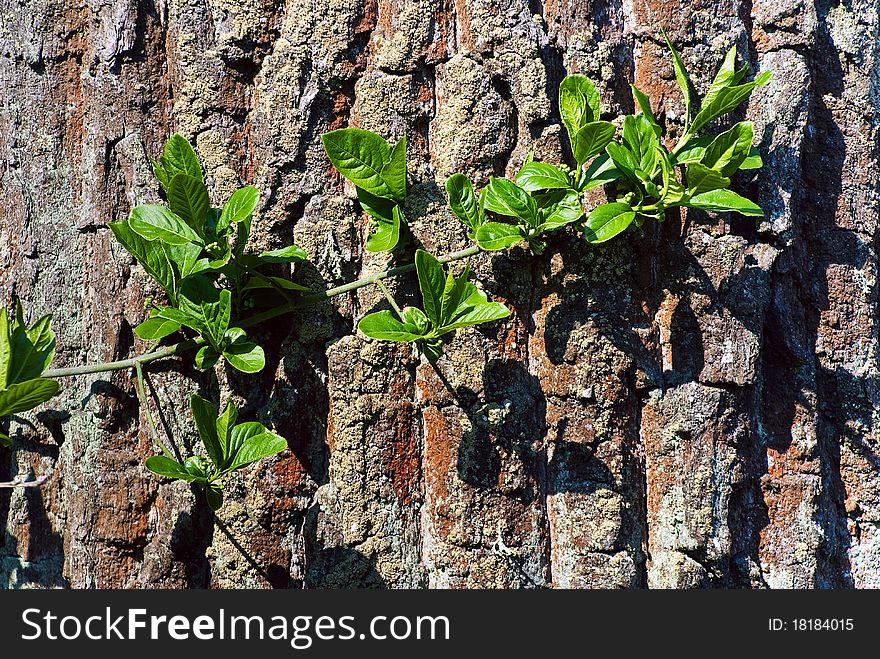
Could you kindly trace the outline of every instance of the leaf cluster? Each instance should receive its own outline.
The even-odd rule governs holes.
[[[196,332],[205,343],[196,355],[196,366],[209,369],[221,356],[233,367],[249,374],[261,370],[265,363],[263,348],[248,340],[245,331],[232,321],[242,309],[242,296],[272,290],[282,295],[306,289],[286,279],[268,274],[265,269],[279,263],[298,263],[306,258],[304,251],[295,245],[258,254],[246,254],[253,215],[259,202],[259,190],[249,186],[236,190],[220,209],[211,205],[201,164],[191,144],[176,132],[167,142],[159,160],[153,162],[153,170],[166,195],[167,205],[139,205],[132,209],[129,219],[109,224],[115,237],[165,291],[169,306],[154,304],[148,319],[134,329],[143,340],[160,340],[186,327]]]
[[[510,315],[509,309],[499,302],[489,302],[485,294],[469,281],[470,269],[466,266],[461,274],[456,277],[451,270],[447,272],[436,258],[424,250],[417,250],[415,257],[416,271],[423,303],[422,308],[412,307],[391,311],[386,310],[372,313],[362,318],[357,328],[368,337],[381,340],[403,342],[416,342],[431,362],[436,362],[442,353],[443,338],[455,330],[504,318]]]
[[[238,411],[234,403],[228,401],[221,414],[213,403],[197,395],[190,397],[190,406],[207,458],[199,455],[189,457],[182,463],[167,455],[152,456],[145,461],[146,467],[155,474],[198,484],[205,488],[207,500],[211,508],[216,511],[222,506],[223,500],[222,484],[218,481],[230,473],[287,448],[287,441],[258,422],[237,423]]]

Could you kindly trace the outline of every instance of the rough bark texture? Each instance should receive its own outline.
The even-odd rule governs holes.
[[[545,254],[482,255],[472,261],[487,290],[516,310],[508,322],[458,333],[436,371],[402,347],[367,341],[352,332],[356,318],[382,302],[377,290],[365,290],[265,327],[259,336],[271,357],[262,375],[199,374],[175,361],[151,368],[151,384],[178,443],[191,446],[195,438],[183,402],[192,391],[235,396],[245,413],[274,425],[291,449],[233,478],[218,522],[188,486],[149,476],[141,462],[152,451],[130,372],[66,380],[62,397],[13,428],[14,449],[0,449],[0,481],[23,470],[51,474],[44,488],[0,492],[0,587],[880,587],[880,381],[878,377],[878,114],[880,107],[878,8],[874,0],[377,0],[123,0],[1,0],[0,30],[1,291],[5,304],[17,293],[32,313],[55,312],[59,366],[122,358],[145,348],[131,333],[155,288],[105,228],[137,203],[159,199],[147,160],[176,129],[196,143],[217,200],[246,180],[264,190],[253,242],[266,249],[297,241],[312,257],[303,277],[314,285],[341,283],[383,266],[384,257],[362,252],[369,223],[356,210],[353,192],[329,166],[317,137],[326,130],[352,124],[408,140],[413,192],[406,208],[416,238],[437,254],[467,246],[464,230],[445,208],[443,181],[456,170],[478,180],[515,170],[532,144],[543,159],[560,160],[568,149],[557,125],[557,85],[566,72],[584,72],[600,83],[605,113],[632,112],[628,83],[635,82],[668,118],[682,117],[682,103],[657,26],[664,23],[702,91],[733,42],[756,68],[776,75],[737,115],[754,120],[766,166],[756,179],[738,184],[767,210],[764,222],[692,213],[595,249],[573,235],[555,237]],[[411,279],[395,284],[401,298],[417,294]]]

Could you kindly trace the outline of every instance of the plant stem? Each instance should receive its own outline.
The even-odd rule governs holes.
[[[375,283],[381,290],[401,321],[405,322],[400,308],[397,304],[390,292],[383,282],[381,280],[377,280]]]
[[[158,430],[154,420],[152,414],[146,394],[144,383],[144,378],[143,365],[140,361],[135,364],[136,376],[136,387],[137,395],[144,410],[153,441],[157,444],[166,456],[173,459],[174,456],[160,438]]]
[[[345,294],[376,283],[387,278],[399,276],[415,270],[415,263],[410,263],[381,271],[342,285],[300,297],[287,304],[276,307],[242,320],[238,325],[243,328],[252,327],[302,308],[318,304],[339,295]],[[59,378],[137,368],[147,363],[187,352],[205,344],[202,339],[184,341],[158,350],[154,348],[139,356],[123,360],[72,367],[46,370],[41,377],[52,378]],[[479,246],[474,245],[468,248],[442,256],[438,260],[442,263],[449,263],[465,259],[475,255],[482,251]]]

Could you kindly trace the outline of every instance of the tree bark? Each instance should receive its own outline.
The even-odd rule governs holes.
[[[600,84],[603,114],[633,112],[629,82],[650,94],[657,113],[679,120],[684,109],[658,26],[665,25],[702,93],[732,43],[755,68],[776,74],[736,116],[753,120],[765,168],[738,186],[766,209],[763,221],[689,213],[596,248],[565,232],[540,257],[518,250],[471,259],[487,292],[514,308],[511,320],[457,333],[436,370],[403,346],[367,341],[353,330],[357,319],[383,300],[373,287],[272,322],[255,335],[267,349],[268,367],[258,376],[196,372],[185,358],[151,365],[149,382],[174,442],[190,448],[197,439],[184,402],[192,392],[235,398],[246,416],[269,424],[289,440],[290,450],[233,477],[217,520],[189,486],[152,477],[142,465],[153,449],[130,372],[66,379],[61,396],[13,427],[14,448],[0,450],[0,482],[27,470],[50,477],[43,487],[0,491],[0,587],[880,587],[880,381],[878,377],[878,143],[880,18],[876,2],[816,0],[313,0],[306,2],[183,0],[0,0],[0,181],[0,291],[5,304],[18,294],[32,315],[54,312],[59,367],[129,357],[146,347],[132,334],[156,288],[114,240],[106,224],[160,197],[148,163],[174,129],[191,138],[205,165],[215,205],[243,181],[263,191],[251,242],[259,249],[299,243],[311,256],[302,279],[315,287],[336,285],[383,267],[387,257],[363,252],[369,224],[357,209],[353,191],[328,164],[318,136],[350,124],[408,140],[412,190],[406,209],[415,239],[435,254],[467,247],[465,230],[446,209],[443,182],[457,170],[484,184],[489,175],[513,174],[532,146],[540,159],[560,161],[569,149],[558,125],[557,88],[565,73],[584,73]],[[419,299],[411,276],[393,285],[400,300]]]

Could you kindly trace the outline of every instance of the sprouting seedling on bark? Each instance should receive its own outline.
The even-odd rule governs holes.
[[[190,400],[190,407],[206,456],[197,455],[187,458],[182,464],[170,455],[152,456],[146,460],[147,469],[158,475],[193,483],[204,488],[209,506],[216,511],[222,506],[223,500],[222,480],[226,475],[269,456],[280,452],[287,448],[287,441],[258,422],[237,423],[238,411],[234,403],[228,401],[222,413],[209,401],[197,395],[193,395]]]

